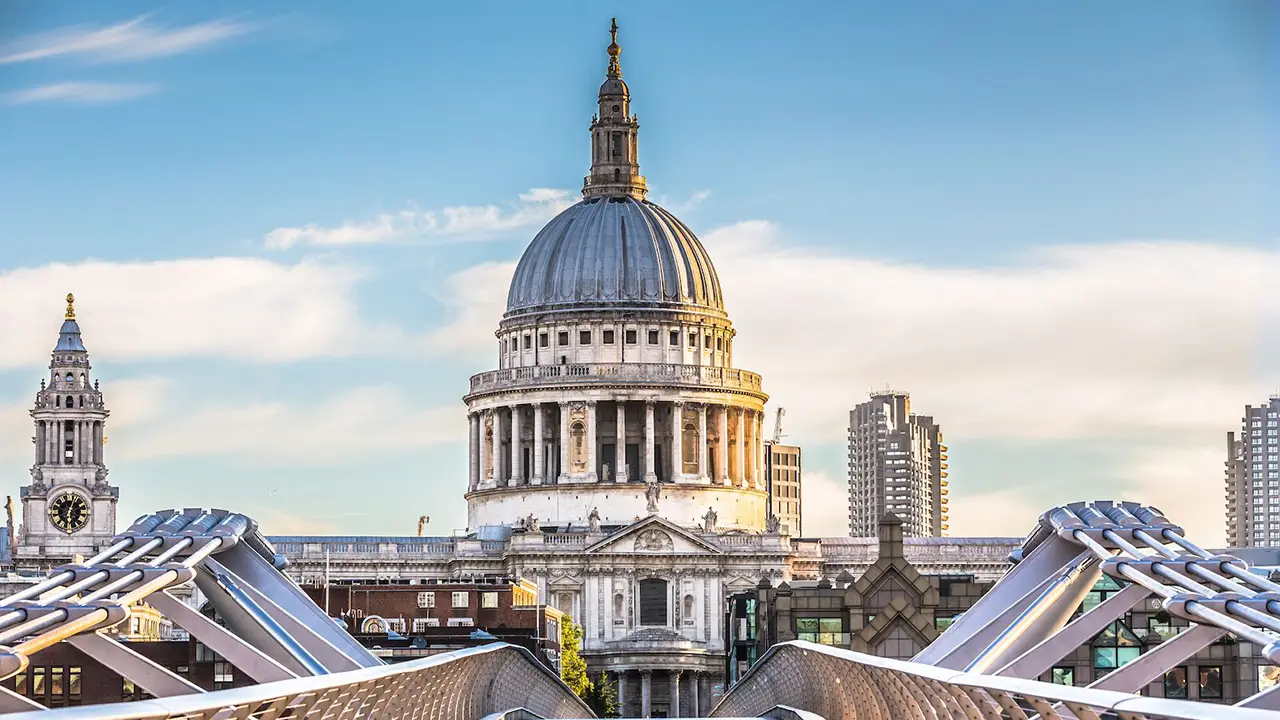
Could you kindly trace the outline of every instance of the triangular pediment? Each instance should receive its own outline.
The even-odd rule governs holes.
[[[628,526],[584,549],[584,554],[620,554],[643,555],[681,554],[724,554],[723,549],[691,532],[654,514]]]

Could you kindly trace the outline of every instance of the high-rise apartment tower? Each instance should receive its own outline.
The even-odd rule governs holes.
[[[851,411],[848,436],[849,450],[850,535],[854,537],[876,537],[878,520],[888,511],[902,519],[904,536],[942,536],[947,529],[947,451],[940,428],[932,417],[911,414],[909,393],[887,390],[872,393],[869,401],[860,404]]]
[[[1280,395],[1273,395],[1267,404],[1259,406],[1246,406],[1239,433],[1227,432],[1226,497],[1227,545],[1233,547],[1280,546]]]

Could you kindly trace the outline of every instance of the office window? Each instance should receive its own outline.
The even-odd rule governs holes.
[[[1140,641],[1122,621],[1114,621],[1092,641],[1093,664],[1095,671],[1095,679],[1100,678],[1113,670],[1123,666],[1138,658],[1142,650]]]
[[[214,679],[215,689],[224,689],[230,686],[234,681],[234,671],[231,663],[224,661],[218,661],[214,663]]]
[[[418,592],[418,608],[435,608],[435,592]]]
[[[797,639],[824,645],[841,647],[847,644],[844,640],[842,622],[841,618],[808,618],[800,617],[795,620]]]
[[[481,608],[498,608],[498,592],[481,592]]]
[[[1222,666],[1200,666],[1199,671],[1199,697],[1203,699],[1218,699],[1222,698]]]
[[[412,633],[424,633],[429,626],[428,618],[413,618]]]
[[[1055,684],[1070,686],[1074,686],[1074,667],[1067,666],[1053,667],[1051,673],[1051,682]]]
[[[1164,698],[1183,699],[1188,698],[1187,675],[1187,667],[1182,666],[1171,669],[1164,674],[1163,684],[1164,688]]]
[[[452,592],[452,608],[465,608],[469,607],[468,592]]]

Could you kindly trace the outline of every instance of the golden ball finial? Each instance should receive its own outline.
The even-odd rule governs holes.
[[[611,27],[611,43],[607,48],[607,52],[610,58],[608,73],[610,77],[621,77],[621,71],[618,59],[621,49],[617,42],[617,25],[616,18],[614,18]]]
[[[65,319],[70,320],[76,319],[75,318],[74,304],[75,300],[73,293],[67,293],[66,298],[67,306],[65,315]]]

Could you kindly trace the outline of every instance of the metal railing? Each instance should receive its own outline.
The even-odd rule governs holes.
[[[522,707],[540,717],[594,717],[590,710],[547,668],[522,647],[497,643],[404,662],[333,674],[297,678],[234,689],[149,700],[5,715],[6,720],[90,720],[140,720],[229,718],[263,720],[283,718],[321,718],[337,720],[360,718],[419,718],[435,720],[469,720]]]
[[[678,364],[648,363],[576,363],[572,364],[530,366],[489,371],[472,376],[470,380],[470,389],[472,393],[516,387],[565,384],[656,383],[667,385],[683,385],[762,392],[761,376],[753,372],[731,368]]]
[[[930,718],[962,720],[999,720],[1037,717],[1043,720],[1074,718],[1122,718],[1126,720],[1275,720],[1275,712],[1146,697],[1120,692],[1068,686],[1023,679],[969,673],[908,661],[889,659],[801,641],[777,644],[720,700],[710,717],[760,716],[781,704],[827,718],[894,720],[909,718]]]

